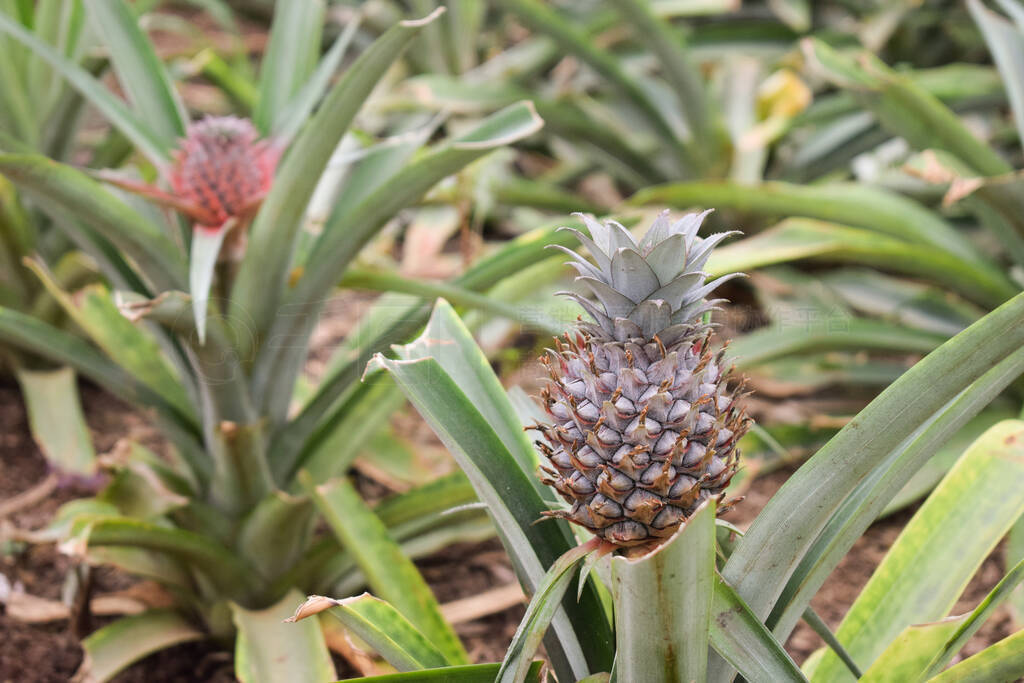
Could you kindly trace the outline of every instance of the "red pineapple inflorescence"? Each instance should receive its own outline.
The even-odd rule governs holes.
[[[265,140],[258,140],[258,132],[248,120],[231,116],[221,117],[208,117],[189,126],[187,133],[175,155],[168,179],[178,199],[193,208],[188,212],[199,225],[206,227],[219,227],[231,218],[245,219],[250,216],[270,188],[279,155],[278,150]]]
[[[218,230],[231,224],[239,236],[271,188],[281,148],[268,139],[260,140],[258,131],[249,120],[231,116],[205,118],[189,125],[185,136],[174,153],[172,164],[164,169],[164,175],[171,187],[172,192],[106,171],[97,173],[101,179],[178,211],[193,220],[197,229]]]

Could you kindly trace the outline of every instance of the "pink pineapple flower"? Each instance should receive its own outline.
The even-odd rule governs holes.
[[[269,140],[260,140],[258,131],[249,120],[233,116],[208,116],[188,126],[186,134],[174,154],[172,164],[163,171],[172,189],[170,193],[156,187],[104,172],[100,175],[104,180],[176,210],[193,220],[197,229],[218,231],[226,227],[241,228],[252,218],[270,189],[281,150]]]
[[[179,209],[191,217],[200,226],[208,228],[221,228],[231,217],[243,223],[253,215],[270,188],[280,153],[268,140],[258,140],[258,132],[249,120],[231,116],[205,118],[189,126],[186,135],[174,156],[174,162],[169,171],[168,179],[176,195],[187,207],[179,205]]]
[[[247,238],[246,228],[270,189],[282,148],[269,140],[260,140],[258,131],[249,120],[231,116],[205,118],[189,125],[170,165],[160,170],[171,187],[172,192],[105,172],[99,174],[104,180],[180,212],[194,222],[189,261],[189,287],[199,343],[204,343],[209,294],[217,263],[238,264],[245,254]]]

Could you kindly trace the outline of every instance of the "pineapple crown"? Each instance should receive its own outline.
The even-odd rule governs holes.
[[[743,273],[732,273],[706,283],[708,276],[702,270],[714,247],[738,231],[722,232],[703,239],[696,234],[709,211],[688,214],[672,223],[667,210],[661,213],[638,243],[626,228],[612,220],[602,223],[587,215],[574,214],[582,219],[590,233],[590,237],[573,228],[560,228],[573,232],[594,258],[593,264],[579,253],[564,247],[556,246],[571,257],[569,263],[579,274],[576,280],[587,286],[596,299],[597,304],[574,292],[559,292],[579,302],[597,324],[582,323],[582,327],[592,334],[622,342],[637,338],[652,339],[656,334],[665,345],[689,335],[701,324],[697,318],[724,300],[705,300],[706,296],[723,283]]]

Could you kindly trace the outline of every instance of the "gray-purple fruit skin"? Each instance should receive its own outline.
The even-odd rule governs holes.
[[[539,426],[545,441],[537,443],[548,460],[543,477],[572,507],[548,513],[578,524],[616,546],[636,546],[671,536],[706,498],[721,498],[739,463],[736,444],[751,424],[738,402],[740,388],[724,365],[723,351],[712,352],[708,343],[711,327],[702,322],[702,314],[720,301],[705,301],[705,296],[731,275],[706,284],[702,268],[714,246],[730,233],[701,238],[696,235],[705,214],[691,214],[672,224],[664,213],[638,244],[623,227],[613,222],[604,225],[584,216],[593,240],[577,233],[596,260],[595,265],[568,249],[582,281],[599,301],[597,305],[571,292],[595,320],[581,323],[542,358],[550,377],[540,396],[551,422]]]

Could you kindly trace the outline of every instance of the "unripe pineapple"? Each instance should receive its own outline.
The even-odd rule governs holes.
[[[589,288],[597,303],[568,292],[595,320],[582,322],[542,358],[551,376],[540,396],[552,423],[539,425],[547,443],[537,442],[550,463],[543,467],[545,483],[553,486],[572,508],[548,513],[581,525],[603,539],[618,546],[633,546],[668,537],[710,496],[721,497],[738,465],[737,442],[751,423],[737,403],[739,387],[730,387],[730,370],[723,367],[723,351],[713,353],[709,346],[710,326],[703,321],[703,314],[722,301],[704,298],[734,273],[707,283],[702,269],[714,247],[733,232],[701,238],[696,235],[707,212],[687,215],[673,224],[665,211],[638,244],[627,230],[613,220],[603,224],[583,215],[592,239],[574,230],[596,263],[566,248],[581,282]]]
[[[199,225],[207,227],[220,227],[230,218],[244,219],[253,213],[270,188],[279,154],[278,150],[265,140],[258,140],[258,132],[249,120],[231,116],[219,117],[207,117],[190,125],[175,155],[168,179],[179,201],[193,209],[189,212]]]

